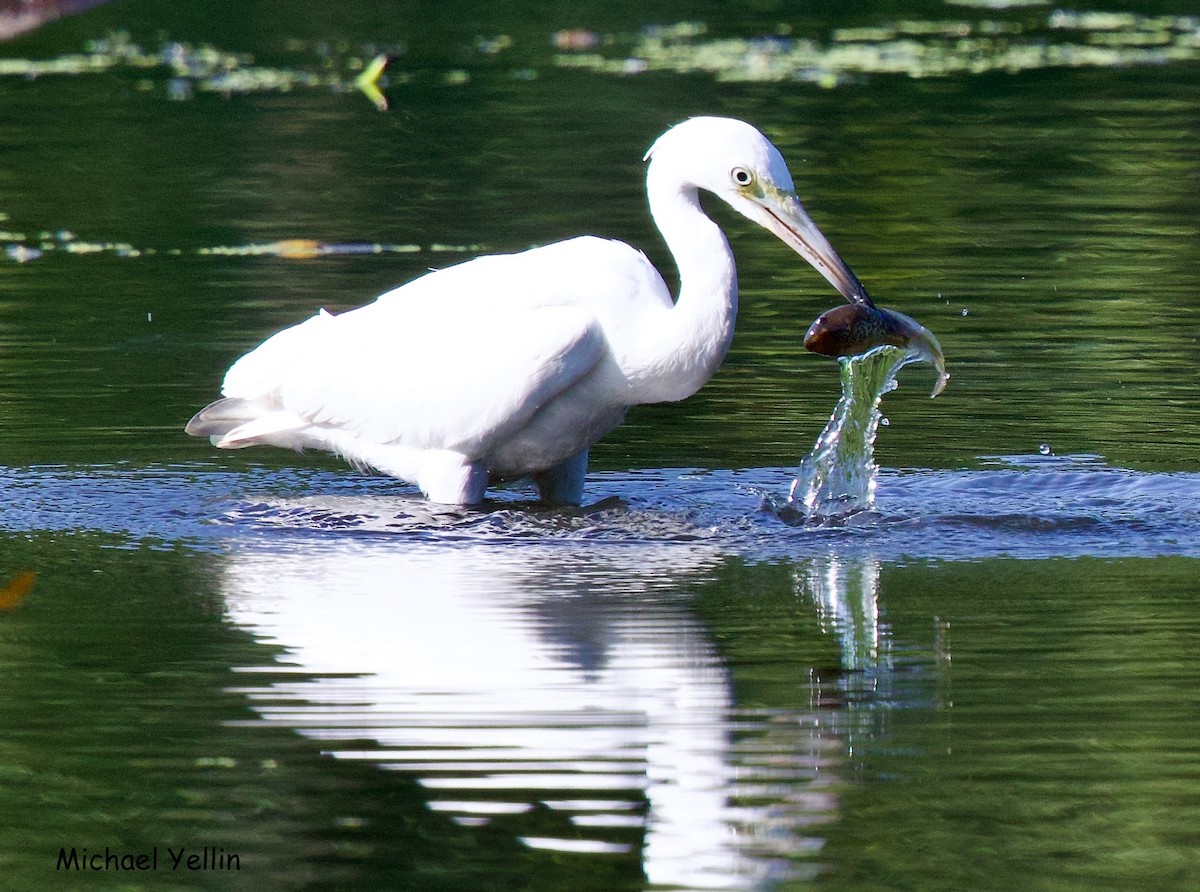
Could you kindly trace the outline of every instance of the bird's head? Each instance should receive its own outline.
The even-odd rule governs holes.
[[[695,117],[675,126],[658,138],[644,157],[651,162],[651,174],[664,171],[683,188],[700,188],[715,194],[742,214],[775,234],[822,274],[848,302],[872,306],[868,292],[809,217],[798,198],[788,166],[779,150],[753,126],[737,119],[718,117]]]

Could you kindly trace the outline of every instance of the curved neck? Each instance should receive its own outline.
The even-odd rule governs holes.
[[[656,173],[653,161],[648,172],[647,189],[651,214],[660,230],[679,270],[680,290],[673,309],[667,315],[666,330],[656,333],[655,340],[659,347],[656,365],[668,374],[657,375],[657,380],[644,382],[654,393],[650,394],[654,401],[674,401],[690,396],[714,374],[724,357],[732,339],[737,308],[737,276],[732,252],[722,231],[704,212],[700,205],[696,187]]]

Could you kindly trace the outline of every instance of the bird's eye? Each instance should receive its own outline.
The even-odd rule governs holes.
[[[736,167],[732,169],[730,176],[734,184],[740,187],[744,187],[750,185],[753,180],[753,176],[750,171],[742,167]]]

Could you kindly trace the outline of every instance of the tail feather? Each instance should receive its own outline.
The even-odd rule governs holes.
[[[211,403],[195,414],[185,427],[185,432],[190,435],[200,437],[221,438],[240,425],[262,416],[263,408],[252,401],[239,398],[221,398]]]
[[[309,443],[303,432],[310,426],[305,420],[291,413],[263,405],[261,402],[239,398],[223,398],[214,402],[197,413],[184,428],[187,433],[194,436],[207,436],[218,448],[240,448],[256,445],[273,445],[301,450]]]

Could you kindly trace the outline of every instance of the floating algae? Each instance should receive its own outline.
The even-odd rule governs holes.
[[[308,66],[284,67],[258,65],[250,54],[225,51],[211,45],[162,40],[156,48],[147,48],[122,30],[88,42],[84,51],[46,59],[0,58],[0,77],[18,77],[29,80],[44,77],[94,75],[131,71],[139,74],[139,89],[155,89],[157,74],[164,84],[167,97],[173,100],[188,99],[201,92],[228,95],[288,92],[303,88],[347,92],[361,89],[379,107],[379,91],[388,82],[379,60],[403,53],[402,46],[346,48],[344,53],[311,49],[316,57]],[[307,48],[298,44],[290,48],[301,51]]]
[[[709,75],[720,81],[767,82],[801,81],[831,88],[869,76],[890,75],[924,78],[1064,68],[1110,68],[1200,61],[1200,17],[1106,12],[1037,11],[1003,18],[905,20],[834,30],[827,39],[792,35],[791,27],[783,24],[774,35],[710,38],[702,22],[647,28],[634,38],[605,38],[585,52],[562,52],[555,57],[555,65],[626,76],[650,72]],[[1010,12],[1032,4],[1008,0],[960,0],[957,6]]]
[[[287,260],[305,260],[331,256],[411,254],[416,253],[482,253],[489,249],[485,245],[432,243],[425,245],[370,242],[324,242],[316,239],[296,238],[264,243],[206,246],[184,249],[177,247],[139,247],[123,242],[98,242],[81,239],[69,230],[61,229],[54,232],[39,232],[34,239],[23,232],[0,229],[0,257],[19,263],[26,263],[55,255],[103,255],[124,258],[135,258],[159,255],[180,256],[185,254],[232,257],[270,257]],[[0,211],[0,222],[7,220],[7,215]]]
[[[1147,15],[1130,12],[1044,9],[1042,0],[946,0],[954,9],[950,18],[886,20],[803,35],[791,22],[779,22],[770,34],[713,37],[703,21],[649,26],[635,33],[603,33],[580,28],[553,32],[541,43],[523,47],[522,64],[506,72],[514,80],[527,83],[540,77],[535,64],[625,76],[654,72],[708,75],[722,81],[805,82],[831,88],[875,76],[942,77],[1063,68],[1112,68],[1200,61],[1200,15]],[[380,111],[388,108],[387,90],[426,76],[453,87],[474,83],[477,72],[501,71],[517,41],[507,34],[483,36],[453,49],[454,67],[442,70],[383,70],[388,63],[409,53],[404,42],[352,44],[346,41],[288,39],[283,46],[296,65],[264,66],[247,53],[231,52],[209,45],[160,39],[156,46],[141,45],[122,30],[89,42],[83,51],[48,59],[0,58],[0,77],[36,78],[134,72],[139,92],[159,91],[171,101],[189,100],[203,94],[238,95],[314,90],[364,93]]]

